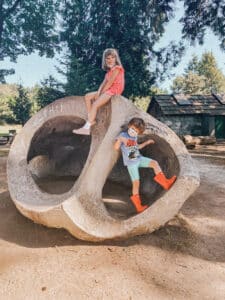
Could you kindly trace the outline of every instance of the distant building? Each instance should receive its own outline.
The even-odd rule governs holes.
[[[189,134],[195,136],[214,136],[223,139],[225,138],[225,95],[219,95],[215,94],[207,95],[187,95],[176,94],[172,95],[157,95],[153,97],[148,107],[147,112],[170,127],[171,129],[175,131],[177,135],[181,136]]]

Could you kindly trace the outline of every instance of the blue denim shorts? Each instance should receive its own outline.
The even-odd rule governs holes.
[[[139,169],[140,168],[148,168],[150,163],[152,160],[152,159],[142,156],[139,162],[133,165],[127,166],[129,174],[131,178],[132,182],[136,180],[140,180]]]

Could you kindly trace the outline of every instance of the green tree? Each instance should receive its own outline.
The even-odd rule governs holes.
[[[51,103],[57,99],[61,98],[65,96],[65,94],[63,91],[59,90],[59,85],[57,81],[51,76],[48,76],[50,77],[41,82],[41,86],[40,87],[36,87],[35,92],[35,93],[33,96],[34,101],[36,102],[39,108],[42,108],[47,105]]]
[[[162,89],[156,86],[152,86],[149,92],[149,96],[147,97],[135,97],[134,100],[134,105],[140,109],[144,111],[147,111],[147,109],[151,100],[152,96],[162,94],[168,94],[168,91],[166,89]]]
[[[173,16],[173,10],[174,0],[164,1],[156,1],[138,0],[134,1],[126,0],[108,0],[104,1],[90,0],[78,0],[71,2],[67,1],[63,7],[61,12],[63,20],[61,34],[61,40],[66,43],[70,52],[67,58],[67,64],[65,73],[68,83],[66,87],[72,94],[80,94],[85,92],[87,87],[91,90],[96,88],[103,79],[104,74],[100,67],[102,54],[105,48],[117,48],[126,72],[126,84],[125,95],[133,97],[147,95],[150,87],[156,80],[165,76],[167,70],[178,63],[183,50],[183,46],[172,43],[167,47],[156,50],[155,45],[163,34],[167,23]],[[81,85],[73,84],[80,81]]]
[[[16,122],[20,124],[24,125],[26,122],[30,117],[31,107],[32,105],[30,100],[27,95],[27,91],[21,86],[23,85],[19,85],[18,88],[18,96],[14,97],[11,98],[9,102],[9,106],[12,111]]]
[[[181,20],[183,28],[182,33],[183,31],[183,38],[190,40],[192,42],[198,41],[202,45],[204,42],[204,37],[207,29],[211,29],[214,34],[218,36],[220,41],[221,49],[225,50],[225,28],[224,24],[225,6],[225,1],[217,0],[184,0],[184,5],[185,11],[184,15]]]
[[[216,92],[220,93],[221,92],[225,92],[225,77],[221,70],[219,69],[215,58],[211,52],[207,52],[203,54],[202,58],[199,63],[198,69],[196,70],[199,75],[205,77],[205,85],[207,92],[211,92],[213,90]]]
[[[12,112],[9,106],[10,99],[18,95],[18,88],[16,85],[4,84],[0,84],[0,121],[6,122],[10,122],[9,123],[14,121],[14,117]]]
[[[182,76],[178,76],[174,79],[172,87],[173,92],[177,93],[192,94],[208,94],[213,91],[219,93],[225,92],[225,77],[217,65],[215,58],[211,52],[207,52],[202,55],[202,57],[199,61],[195,55],[189,63],[187,68]]]
[[[31,102],[31,116],[38,112],[38,111],[40,108],[40,106],[38,105],[36,97],[38,92],[40,88],[40,85],[36,84],[35,86],[27,89],[28,93],[29,94],[27,94]]]
[[[48,57],[53,57],[55,49],[58,49],[58,34],[56,31],[56,15],[60,2],[59,0],[38,0],[40,1],[32,0],[0,0],[0,61],[2,61],[8,57],[11,61],[16,62],[17,57],[22,54],[25,55],[29,54],[37,50],[40,56],[46,55]],[[0,69],[0,82],[5,82],[5,76],[13,73],[13,69],[7,70]]]
[[[192,72],[188,72],[188,73],[182,76],[178,76],[174,79],[172,89],[174,93],[193,94],[200,94],[205,93],[205,78],[204,76],[200,76]]]
[[[67,80],[67,81],[63,86],[64,90],[67,95],[83,95],[88,89],[90,85],[88,81],[87,71],[86,66],[79,62],[79,61],[76,57],[72,56],[71,57],[67,57],[64,62],[60,63],[66,66],[66,72],[63,72],[60,68],[59,72],[65,76],[66,76]]]

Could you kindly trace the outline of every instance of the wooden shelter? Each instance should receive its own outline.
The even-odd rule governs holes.
[[[181,94],[161,95],[155,95],[152,99],[147,110],[147,112],[167,125],[180,136],[186,135],[201,136],[215,136],[216,138],[223,139],[225,138],[225,94],[216,94],[212,93],[211,95],[185,95]]]

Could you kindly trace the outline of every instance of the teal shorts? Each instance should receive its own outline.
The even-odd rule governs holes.
[[[127,166],[129,174],[131,178],[132,182],[136,180],[140,180],[139,169],[140,168],[148,168],[150,163],[152,160],[152,159],[142,156],[139,162],[133,165]]]

